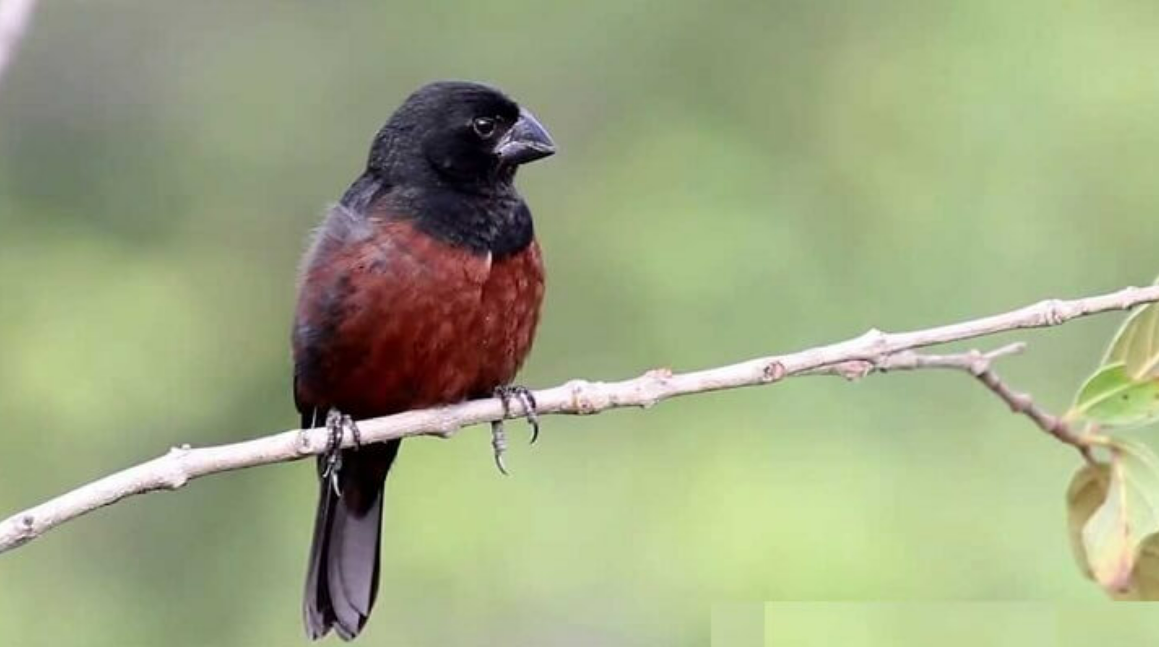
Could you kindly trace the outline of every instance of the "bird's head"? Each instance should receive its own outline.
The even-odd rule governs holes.
[[[547,131],[532,114],[497,89],[477,83],[454,81],[441,81],[426,85],[411,94],[390,118],[376,137],[370,153],[369,167],[396,182],[429,177],[432,172],[441,180],[453,184],[484,186],[491,183],[509,184],[518,166],[552,155],[556,147]]]

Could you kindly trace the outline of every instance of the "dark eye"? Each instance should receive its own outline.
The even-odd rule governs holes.
[[[489,117],[478,117],[473,120],[471,124],[473,130],[479,137],[485,139],[489,138],[495,133],[496,127],[496,119]]]

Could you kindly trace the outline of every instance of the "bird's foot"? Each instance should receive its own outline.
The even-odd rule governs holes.
[[[519,402],[532,429],[532,433],[530,443],[535,443],[539,435],[539,422],[536,409],[537,405],[532,391],[521,385],[505,385],[493,389],[494,396],[501,400],[505,418],[511,417],[511,401],[515,399]],[[503,457],[507,446],[505,430],[502,419],[492,422],[492,443],[496,465],[503,475],[508,474]]]
[[[530,444],[534,444],[538,440],[540,428],[537,410],[537,404],[533,392],[525,386],[517,385],[509,385],[495,388],[494,395],[500,398],[503,404],[505,416],[511,416],[510,404],[513,399],[518,401],[523,409],[523,413],[532,429]]]
[[[344,433],[349,430],[353,440],[354,450],[360,449],[361,443],[361,436],[360,431],[352,418],[348,415],[341,412],[335,408],[331,408],[327,414],[325,425],[329,433],[329,437],[326,450],[323,454],[323,468],[321,474],[321,479],[329,481],[336,495],[341,496],[338,476],[342,466],[341,449]]]

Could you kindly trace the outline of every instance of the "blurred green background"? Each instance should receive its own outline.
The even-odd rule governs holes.
[[[312,226],[361,169],[370,137],[407,93],[432,78],[467,78],[495,82],[546,122],[563,152],[520,174],[549,267],[549,292],[537,346],[520,379],[531,386],[632,376],[652,367],[695,368],[835,341],[866,330],[922,327],[986,314],[1051,296],[1080,296],[1153,279],[1159,238],[1159,4],[1147,2],[710,2],[690,0],[619,2],[183,2],[45,0],[0,92],[0,515],[179,445],[223,443],[295,426],[287,345],[297,259]],[[496,474],[483,428],[451,440],[408,440],[389,483],[381,592],[365,645],[707,645],[712,604],[749,600],[1102,600],[1073,565],[1064,533],[1063,490],[1078,460],[961,374],[930,373],[877,376],[854,385],[826,377],[672,401],[648,412],[622,411],[585,419],[551,417],[533,450],[514,442],[511,479]],[[301,462],[206,478],[181,491],[136,498],[76,521],[0,559],[0,644],[262,646],[303,644],[299,602],[316,493],[312,464]],[[1120,322],[1114,314],[986,342],[1031,341],[1030,354],[1001,362],[1001,374],[1055,411],[1063,409]]]

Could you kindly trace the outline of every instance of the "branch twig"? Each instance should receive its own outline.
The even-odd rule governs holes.
[[[1042,430],[1058,440],[1075,448],[1088,463],[1095,461],[1091,452],[1091,443],[1062,419],[1047,412],[1035,403],[1029,394],[1014,391],[1000,379],[990,367],[989,360],[978,363],[968,369],[979,381],[1008,405],[1013,412],[1027,416]]]
[[[885,357],[881,362],[858,360],[816,368],[803,374],[810,375],[839,375],[851,381],[860,379],[872,373],[899,370],[912,370],[934,368],[964,371],[972,375],[1010,407],[1013,412],[1027,416],[1043,431],[1060,441],[1077,449],[1087,462],[1093,461],[1091,443],[1062,419],[1047,412],[1037,405],[1029,394],[1014,391],[1000,379],[991,367],[995,359],[1023,352],[1026,347],[1024,343],[1016,342],[986,353],[975,350],[963,353],[945,355],[921,354],[908,350]]]
[[[1043,431],[1060,441],[1077,449],[1087,461],[1092,460],[1090,442],[1079,433],[1074,431],[1063,419],[1047,412],[1035,403],[1029,394],[1013,391],[992,369],[993,360],[1022,352],[1027,348],[1024,343],[1016,342],[986,353],[975,350],[964,353],[945,355],[923,354],[906,351],[891,355],[878,364],[861,361],[845,363],[817,369],[809,374],[833,373],[841,375],[853,381],[873,372],[935,368],[958,370],[969,373],[1010,407],[1013,412],[1027,416]]]
[[[911,351],[898,352],[887,356],[878,361],[856,360],[821,367],[804,372],[799,375],[838,375],[854,382],[872,373],[933,368],[963,370],[972,372],[976,370],[985,370],[993,360],[1003,357],[1022,353],[1026,347],[1024,343],[1016,342],[985,353],[976,350],[963,353],[943,355],[918,353]]]
[[[1145,288],[1130,287],[1111,293],[1073,300],[1048,300],[1005,313],[935,328],[891,334],[873,330],[853,339],[789,354],[755,359],[725,366],[684,373],[659,368],[634,379],[608,383],[578,380],[534,393],[538,414],[591,414],[622,407],[650,407],[665,399],[683,395],[774,383],[790,376],[824,372],[845,375],[841,370],[859,362],[884,369],[956,367],[960,359],[948,360],[946,356],[918,356],[905,353],[918,348],[1020,329],[1055,326],[1079,317],[1159,301],[1159,285]],[[176,489],[195,478],[219,472],[299,459],[324,452],[329,438],[326,429],[293,430],[238,443],[193,449],[187,446],[172,449],[168,454],[95,481],[0,521],[0,553],[15,548],[72,519],[130,496],[163,489]],[[486,399],[440,408],[415,411],[359,422],[364,444],[419,435],[451,436],[462,427],[500,419],[505,414],[499,399]],[[1024,406],[1020,397],[989,384],[998,395],[1061,439],[1056,424],[1032,406]],[[354,439],[346,437],[343,446],[349,446]],[[987,370],[978,375],[985,383]],[[1014,351],[1000,348],[1003,355]]]
[[[27,30],[37,0],[3,0],[0,4],[0,79],[11,62],[17,47]]]

